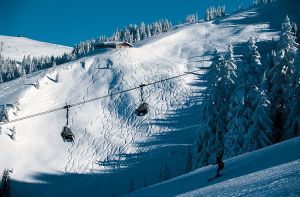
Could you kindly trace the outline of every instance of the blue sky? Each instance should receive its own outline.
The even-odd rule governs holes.
[[[138,24],[143,21],[149,23],[162,18],[166,18],[172,21],[173,25],[184,19],[187,14],[198,12],[199,17],[203,18],[206,8],[212,5],[226,5],[227,12],[232,10],[242,3],[247,6],[253,0],[153,0],[149,1],[131,0],[115,0],[111,1],[91,0],[78,1],[74,0],[0,0],[0,34],[14,36],[19,35],[38,40],[60,44],[71,46],[77,43],[91,38],[95,38],[101,35],[111,35],[117,28],[121,28],[129,24],[134,23]]]

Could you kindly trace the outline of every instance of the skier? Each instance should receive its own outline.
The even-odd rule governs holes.
[[[213,163],[218,165],[216,177],[219,177],[220,176],[220,172],[224,167],[224,162],[222,160],[222,154],[219,154],[216,159],[216,163]]]
[[[216,162],[212,164],[215,165],[217,164],[218,166],[216,174],[214,177],[210,178],[207,180],[208,182],[213,180],[218,177],[221,176],[220,173],[220,172],[224,167],[224,162],[222,160],[223,153],[219,153],[216,159]]]

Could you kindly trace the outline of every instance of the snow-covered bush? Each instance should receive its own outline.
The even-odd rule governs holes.
[[[189,24],[194,23],[198,21],[198,14],[196,13],[194,14],[193,14],[186,16],[185,21],[185,23],[191,23]]]
[[[9,136],[14,142],[16,139],[16,130],[15,125],[14,127],[10,129],[11,133]]]
[[[6,105],[4,105],[2,112],[2,114],[0,114],[2,116],[0,118],[2,119],[0,120],[1,122],[5,122],[9,121],[9,118],[8,109]]]

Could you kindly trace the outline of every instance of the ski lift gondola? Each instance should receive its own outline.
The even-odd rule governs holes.
[[[68,126],[69,111],[70,105],[65,104],[67,105],[64,107],[67,111],[66,118],[67,118],[67,122],[65,126],[63,128],[61,134],[62,137],[64,142],[73,142],[75,138],[75,137],[71,130]]]
[[[145,85],[146,84],[141,84],[140,87],[141,103],[138,107],[135,112],[137,115],[138,116],[144,116],[148,113],[149,109],[149,105],[145,102],[144,103],[143,92],[143,88]]]
[[[72,133],[70,128],[68,126],[64,126],[62,131],[61,134],[62,137],[64,142],[73,142],[75,137],[73,133]]]

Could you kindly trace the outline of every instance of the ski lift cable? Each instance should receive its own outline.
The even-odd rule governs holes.
[[[49,110],[33,114],[19,118],[4,122],[0,122],[0,126],[12,123],[17,122],[24,120],[29,119],[36,117],[63,110],[71,108],[76,106],[81,105],[99,100],[110,97],[116,95],[131,91],[138,89],[142,87],[145,87],[160,83],[171,80],[173,79],[182,77],[186,75],[195,74],[195,72],[201,71],[206,68],[203,68],[192,71],[186,72],[185,72],[182,74],[167,78],[157,81],[155,81],[151,83],[144,84],[131,88],[117,92],[109,94],[102,96],[97,97],[83,101],[71,104],[64,105],[64,106]]]

